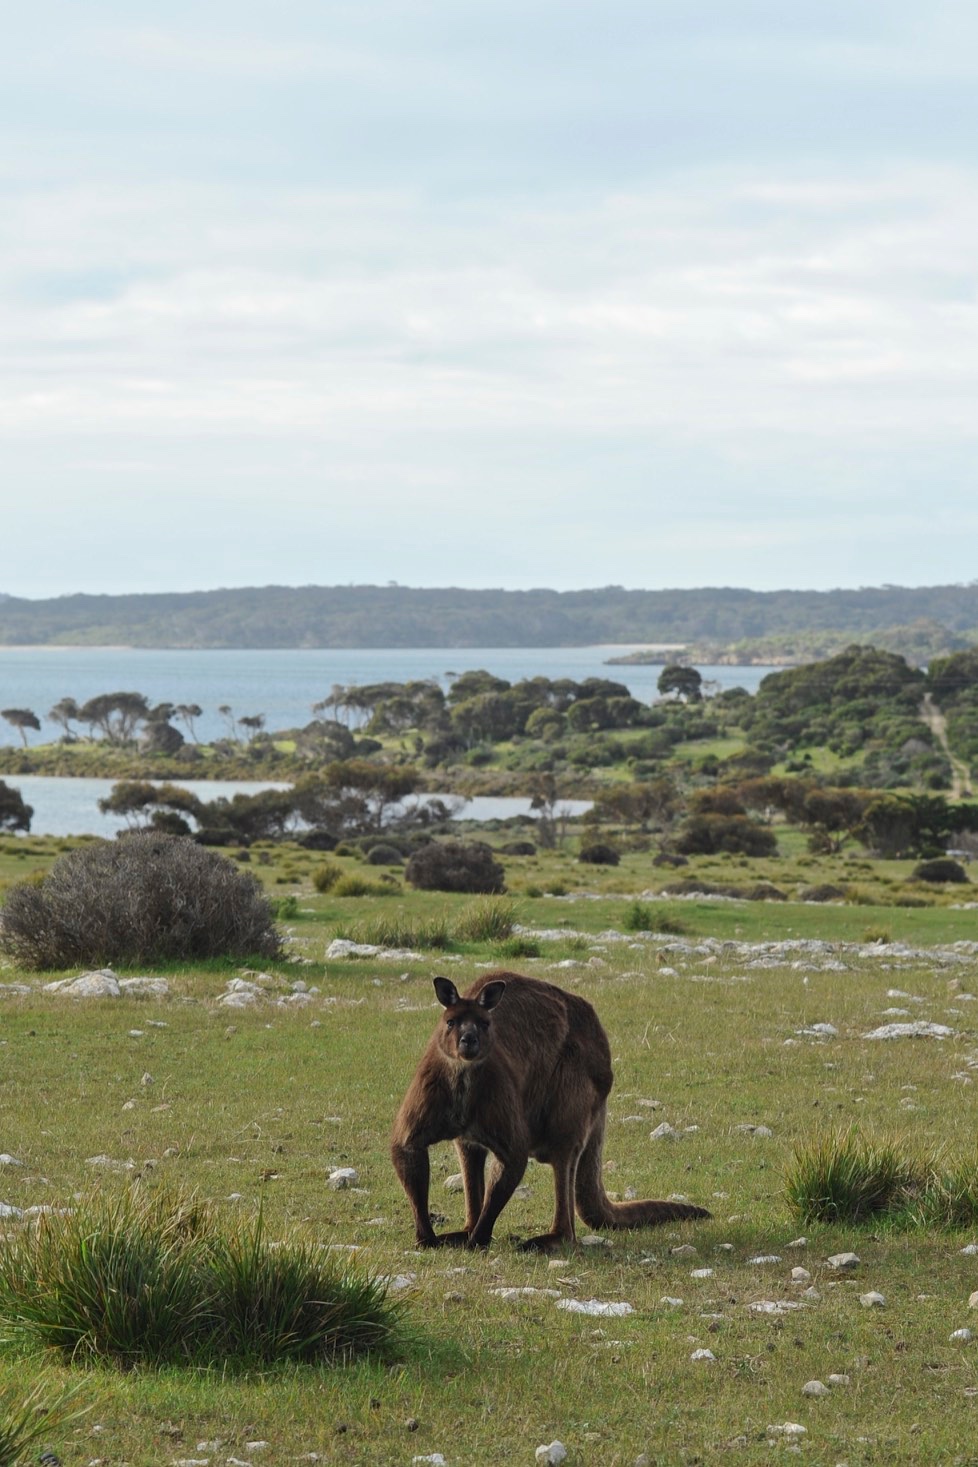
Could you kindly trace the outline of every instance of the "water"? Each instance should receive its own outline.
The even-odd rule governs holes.
[[[17,789],[34,811],[31,826],[31,835],[93,835],[110,838],[127,826],[124,817],[104,814],[98,810],[98,800],[110,794],[114,781],[101,778],[61,778],[46,776],[7,775],[2,777],[8,786]],[[532,814],[529,798],[476,796],[464,801],[459,797],[441,796],[457,807],[455,819],[485,821]],[[223,796],[232,798],[235,793],[253,794],[265,789],[281,789],[289,787],[286,783],[264,781],[206,781],[182,779],[174,782],[206,801]],[[591,801],[569,800],[560,803],[559,809],[571,815],[583,814],[591,807]]]
[[[605,677],[624,683],[636,699],[650,704],[656,697],[660,666],[607,666],[607,657],[630,649],[597,646],[581,648],[217,650],[165,650],[114,648],[0,648],[0,708],[32,709],[42,722],[41,733],[28,733],[28,742],[50,742],[61,734],[59,727],[45,717],[49,709],[65,696],[80,704],[101,692],[139,691],[152,703],[197,704],[204,710],[195,730],[203,743],[228,735],[228,720],[217,710],[228,705],[235,718],[264,714],[269,731],[303,726],[313,718],[312,705],[329,694],[331,686],[435,678],[446,688],[453,674],[480,667],[512,682],[539,675],[555,678]],[[719,689],[740,686],[752,693],[772,667],[699,667],[702,676]],[[16,745],[20,736],[14,728],[0,722],[0,741]]]
[[[229,733],[228,719],[217,710],[226,704],[235,718],[264,714],[269,732],[301,726],[313,719],[312,705],[328,695],[334,684],[346,685],[433,678],[447,688],[454,674],[480,667],[512,682],[537,675],[578,680],[603,676],[625,684],[634,697],[649,704],[656,698],[660,666],[607,666],[606,658],[631,649],[596,646],[579,648],[218,650],[166,650],[115,648],[0,648],[0,708],[32,709],[43,723],[40,733],[28,732],[29,743],[54,741],[62,730],[44,715],[63,697],[72,697],[80,704],[99,693],[125,690],[143,693],[150,703],[198,704],[203,711],[195,726],[198,739],[208,743]],[[125,822],[99,813],[96,801],[111,792],[112,780],[3,776],[35,809],[32,834],[112,836]],[[702,677],[718,689],[740,686],[752,693],[772,667],[699,667]],[[527,800],[478,798],[466,804],[459,817],[486,820],[529,813]],[[268,788],[268,783],[180,781],[206,798]],[[0,722],[0,741],[17,747],[21,735],[12,727]],[[588,802],[569,802],[580,814]]]

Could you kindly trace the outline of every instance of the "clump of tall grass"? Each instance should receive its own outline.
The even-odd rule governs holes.
[[[506,939],[499,945],[497,950],[500,957],[508,959],[535,958],[540,957],[543,949],[540,942],[533,937],[517,935]]]
[[[853,1126],[842,1131],[796,1147],[793,1159],[786,1172],[785,1189],[789,1205],[805,1222],[856,1223],[892,1210],[902,1202],[913,1179],[910,1169],[893,1144],[866,1141]]]
[[[359,920],[340,929],[337,935],[353,942],[389,948],[446,949],[451,945],[452,938],[447,920],[443,917],[409,917],[402,911]]]
[[[978,1152],[962,1162],[953,1162],[943,1150],[929,1156],[912,1153],[888,1142],[870,1142],[852,1127],[797,1148],[785,1180],[787,1200],[799,1217],[806,1222],[855,1223],[886,1217],[905,1226],[950,1229],[971,1228],[978,1224]]]
[[[631,932],[652,932],[670,935],[687,935],[689,931],[687,924],[673,914],[649,903],[636,899],[627,907],[623,920],[624,930]]]
[[[25,1398],[10,1389],[0,1391],[0,1467],[13,1467],[26,1460],[26,1454],[42,1440],[49,1440],[51,1432],[62,1427],[88,1410],[88,1406],[77,1407],[74,1403],[77,1398],[77,1388],[50,1395],[43,1382],[38,1382]]]
[[[355,873],[348,873],[340,876],[331,889],[331,895],[338,897],[388,896],[396,893],[400,888],[395,884],[385,883],[383,879],[375,883]]]
[[[211,1211],[192,1200],[171,1201],[128,1192],[114,1199],[94,1197],[64,1215],[48,1214],[0,1242],[0,1326],[6,1335],[50,1348],[69,1360],[105,1360],[126,1368],[175,1364],[249,1367],[278,1361],[335,1363],[394,1344],[400,1329],[400,1311],[388,1299],[384,1283],[340,1266],[322,1249],[290,1237],[275,1247],[265,1240],[262,1219],[222,1228]]]
[[[498,896],[485,896],[466,905],[455,919],[452,928],[454,939],[463,942],[498,942],[511,936],[516,916],[516,907],[510,899]]]

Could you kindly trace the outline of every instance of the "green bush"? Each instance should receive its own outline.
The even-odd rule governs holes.
[[[340,1268],[321,1248],[289,1238],[276,1246],[265,1241],[262,1219],[223,1230],[209,1211],[193,1201],[170,1201],[128,1193],[117,1199],[95,1198],[62,1215],[50,1214],[0,1240],[0,1318],[15,1337],[56,1350],[68,1361],[87,1358],[110,1362],[124,1368],[178,1364],[251,1367],[279,1361],[336,1363],[391,1345],[398,1330],[399,1312],[387,1301],[384,1283]]]
[[[601,842],[593,842],[582,847],[579,853],[578,860],[583,863],[612,866],[617,866],[621,860],[618,850],[609,844]]]
[[[963,866],[952,857],[938,857],[919,862],[913,869],[910,879],[935,883],[969,883],[969,877]]]
[[[370,847],[366,853],[366,861],[368,865],[391,866],[399,866],[404,864],[404,859],[401,852],[395,847],[389,844],[380,843]]]
[[[146,832],[113,842],[97,842],[59,857],[39,885],[28,881],[11,887],[0,917],[0,948],[23,966],[36,969],[60,969],[77,965],[133,964],[230,956],[274,958],[280,954],[281,940],[275,928],[271,905],[258,879],[237,869],[233,862],[187,838]]]
[[[405,877],[409,884],[419,889],[491,894],[500,893],[505,889],[505,873],[489,846],[482,842],[431,841],[411,856],[405,871]]]

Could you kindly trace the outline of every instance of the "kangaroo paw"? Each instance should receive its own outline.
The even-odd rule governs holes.
[[[569,1245],[573,1240],[560,1234],[549,1233],[525,1240],[517,1244],[518,1251],[529,1252],[551,1253]]]

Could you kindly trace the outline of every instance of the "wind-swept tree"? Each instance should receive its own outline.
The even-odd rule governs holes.
[[[0,710],[0,716],[13,727],[17,728],[21,736],[24,747],[27,746],[26,730],[29,728],[36,731],[40,730],[41,724],[35,713],[28,709],[13,709]]]
[[[63,737],[66,742],[74,741],[76,736],[70,727],[71,723],[79,721],[79,708],[75,699],[71,697],[62,697],[48,712],[47,717],[63,729]]]
[[[26,804],[18,790],[7,785],[4,781],[0,780],[0,830],[15,831],[21,830],[26,832],[30,830],[33,808]]]
[[[99,729],[108,742],[115,745],[124,745],[132,740],[140,723],[146,720],[150,712],[148,700],[141,693],[124,691],[97,695],[85,703],[78,712],[79,721],[94,729]]]

